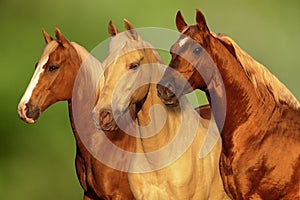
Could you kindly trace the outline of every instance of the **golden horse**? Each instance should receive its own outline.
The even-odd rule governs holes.
[[[137,134],[137,143],[136,154],[131,163],[129,174],[129,182],[134,196],[138,199],[193,199],[197,200],[204,199],[226,199],[227,197],[223,187],[219,170],[219,158],[221,150],[221,141],[219,140],[212,150],[206,157],[200,157],[200,152],[205,136],[208,134],[219,139],[216,126],[208,130],[210,121],[199,117],[198,113],[191,107],[186,98],[182,97],[179,106],[171,107],[165,106],[157,95],[156,84],[160,79],[164,70],[160,56],[150,44],[142,40],[140,36],[129,22],[125,20],[125,32],[120,33],[112,23],[110,23],[110,31],[112,38],[110,46],[110,55],[103,61],[104,76],[99,82],[97,86],[100,90],[94,110],[96,125],[107,131],[116,130],[123,127],[119,125],[124,118],[136,126]]]

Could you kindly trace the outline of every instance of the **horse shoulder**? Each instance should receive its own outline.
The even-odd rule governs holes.
[[[222,173],[230,172],[231,173],[226,175],[228,181],[232,180],[231,176],[234,176],[235,182],[228,182],[227,185],[236,185],[233,187],[240,188],[236,192],[237,195],[247,196],[252,195],[258,195],[263,198],[270,198],[272,199],[280,197],[287,189],[290,182],[295,182],[295,172],[299,172],[300,168],[299,162],[300,156],[300,127],[299,112],[293,111],[286,109],[275,109],[270,116],[259,120],[250,120],[250,119],[234,131],[232,139],[233,145],[231,151],[232,153],[230,157],[227,157],[222,154],[222,163],[225,164]],[[264,194],[259,192],[264,190]]]

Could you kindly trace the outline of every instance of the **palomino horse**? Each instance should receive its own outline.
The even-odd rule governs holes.
[[[71,126],[76,140],[77,149],[75,162],[77,174],[81,185],[84,190],[84,199],[87,200],[91,199],[95,200],[102,199],[134,199],[129,187],[127,173],[115,170],[102,163],[94,157],[87,148],[75,127],[74,118],[72,111],[72,98],[73,88],[76,77],[83,62],[89,61],[90,67],[100,69],[102,64],[96,58],[91,57],[83,47],[73,42],[69,42],[61,33],[57,28],[56,30],[56,40],[53,40],[43,29],[43,33],[47,44],[46,45],[39,61],[36,66],[36,70],[26,91],[18,106],[18,111],[20,118],[29,123],[35,123],[42,112],[57,101],[68,101]],[[108,134],[106,135],[113,144],[128,151],[134,151],[135,147],[135,138],[129,136],[118,131],[114,134]],[[86,117],[90,114],[93,107],[93,103],[90,107],[84,107],[82,115]],[[99,142],[95,148],[99,151],[107,151]],[[86,84],[92,84],[96,85],[98,78],[93,81],[91,80]],[[99,131],[90,133],[90,137],[99,134]]]
[[[179,11],[176,17],[177,30],[182,33],[179,39],[171,48],[172,59],[169,66],[182,74],[192,87],[182,88],[182,93],[186,93],[195,89],[200,89],[206,92],[211,104],[213,113],[221,133],[223,145],[220,161],[220,170],[224,186],[228,195],[233,199],[300,199],[300,104],[286,87],[262,65],[253,59],[245,52],[229,37],[212,33],[208,29],[205,19],[201,12],[197,9],[196,16],[197,24],[188,26]],[[161,82],[162,86],[168,82],[173,86],[173,92],[179,87],[177,75],[167,70]],[[164,87],[159,88],[160,95],[168,104],[177,103],[176,98]]]
[[[138,132],[136,155],[132,161],[129,173],[129,180],[132,191],[137,199],[226,199],[227,195],[224,190],[219,172],[218,160],[221,150],[221,141],[219,140],[211,152],[204,158],[199,157],[200,150],[208,130],[206,125],[210,122],[200,117],[183,96],[180,106],[166,107],[157,95],[156,84],[162,76],[163,70],[162,60],[156,50],[148,43],[142,40],[140,36],[129,22],[124,19],[126,31],[120,34],[112,23],[110,30],[113,37],[110,45],[111,53],[103,63],[104,69],[104,81],[98,81],[101,89],[94,111],[97,125],[106,130],[114,130],[119,127],[120,122],[128,109],[134,107],[135,113],[131,113]],[[218,135],[216,127],[210,131]]]

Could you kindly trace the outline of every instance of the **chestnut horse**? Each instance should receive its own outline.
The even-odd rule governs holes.
[[[129,22],[125,20],[125,32],[119,34],[113,23],[110,28],[112,37],[111,53],[103,63],[104,69],[104,80],[98,82],[102,92],[98,96],[94,111],[97,125],[106,130],[114,130],[121,127],[118,125],[129,108],[134,107],[135,113],[130,114],[137,126],[137,143],[136,156],[132,161],[129,173],[129,180],[132,191],[137,199],[227,199],[222,183],[218,166],[221,149],[221,141],[219,140],[210,153],[203,158],[199,158],[199,153],[205,137],[208,132],[207,125],[210,121],[199,117],[199,116],[187,101],[185,97],[182,97],[180,105],[172,107],[166,107],[157,95],[156,84],[162,76],[163,70],[162,60],[156,50],[148,43],[142,40],[140,36]],[[208,131],[219,135],[216,127]]]
[[[113,199],[134,199],[129,187],[127,173],[116,170],[109,167],[102,163],[94,157],[86,147],[75,126],[74,120],[74,116],[72,112],[72,100],[73,86],[80,68],[83,62],[92,65],[89,67],[100,69],[102,64],[96,58],[91,57],[83,47],[73,42],[69,42],[61,33],[57,28],[56,31],[56,40],[52,39],[43,29],[43,34],[46,41],[46,45],[39,61],[36,66],[35,72],[22,99],[21,100],[18,107],[18,113],[21,119],[28,123],[35,123],[42,112],[57,101],[68,101],[69,115],[72,128],[76,141],[76,154],[75,163],[77,175],[81,185],[84,190],[84,200]],[[113,144],[128,151],[134,151],[135,147],[135,138],[129,136],[119,131],[117,133],[106,135]],[[89,108],[84,107],[82,115],[85,116],[91,115],[91,111],[93,104]],[[103,148],[99,143],[95,148],[99,151],[109,151]],[[93,84],[92,80],[87,83],[96,85],[97,78],[95,79]],[[91,137],[100,133],[91,132]]]
[[[221,134],[223,146],[220,161],[220,169],[223,182],[227,194],[233,199],[300,199],[300,104],[288,89],[262,65],[256,61],[245,52],[229,37],[222,35],[217,35],[209,31],[203,14],[197,9],[196,16],[196,25],[187,25],[180,12],[177,13],[176,20],[177,29],[182,34],[179,39],[171,48],[172,59],[169,66],[179,72],[190,83],[191,87],[178,87],[179,80],[174,73],[167,71],[161,81],[162,86],[168,82],[174,86],[173,92],[180,88],[183,94],[199,88],[205,92],[211,104],[213,114]],[[160,96],[169,104],[177,103],[176,98],[163,87],[159,87]]]

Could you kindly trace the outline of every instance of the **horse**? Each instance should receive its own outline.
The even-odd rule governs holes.
[[[75,163],[77,175],[80,183],[84,191],[84,200],[115,199],[134,199],[129,186],[127,173],[112,168],[99,161],[87,147],[82,135],[79,135],[78,127],[75,123],[76,119],[73,112],[77,112],[73,105],[73,97],[79,96],[82,91],[76,92],[75,87],[85,84],[86,93],[93,92],[90,88],[95,85],[98,78],[89,76],[89,79],[85,78],[89,75],[87,70],[83,68],[84,63],[96,71],[102,70],[102,65],[97,59],[90,55],[86,49],[75,42],[71,42],[65,38],[59,29],[55,29],[56,35],[56,40],[43,30],[43,34],[46,42],[46,45],[38,62],[33,76],[18,106],[18,113],[21,119],[28,123],[35,123],[38,119],[41,113],[53,104],[59,101],[67,101],[68,103],[70,121],[76,142],[76,154]],[[117,130],[115,134],[106,134],[106,137],[115,145],[128,151],[134,151],[135,147],[135,138],[134,138]],[[81,120],[86,126],[91,120],[91,109],[94,105],[87,102],[85,98],[83,103],[76,101],[77,104],[81,103],[80,115],[86,119]],[[89,129],[88,136],[93,139],[95,151],[104,152],[110,151],[97,139],[94,139],[96,135],[100,135],[98,130]],[[81,70],[85,70],[86,74],[82,73]]]
[[[205,92],[211,105],[213,114],[222,137],[222,152],[220,158],[220,170],[224,186],[228,196],[232,199],[300,199],[300,104],[293,95],[266,67],[259,63],[244,51],[228,36],[214,33],[209,31],[205,18],[201,12],[196,10],[196,25],[187,25],[179,10],[176,17],[176,26],[181,35],[171,48],[170,52],[172,56],[169,66],[174,71],[178,72],[189,82],[190,86],[179,86],[180,78],[170,70],[166,70],[160,84],[164,86],[168,83],[174,87],[169,88],[159,85],[158,90],[163,101],[169,105],[177,104],[177,100],[173,93],[179,89],[181,95],[197,89]]]
[[[137,133],[136,155],[131,162],[129,174],[129,182],[133,193],[136,199],[226,199],[227,197],[223,187],[219,171],[218,162],[221,150],[221,141],[219,140],[213,149],[207,156],[200,158],[199,153],[206,134],[219,134],[216,126],[208,131],[210,121],[199,117],[198,113],[192,108],[187,99],[183,97],[179,106],[166,107],[157,95],[156,84],[161,79],[164,68],[162,60],[156,50],[147,42],[142,39],[130,22],[124,19],[125,32],[119,33],[112,23],[110,28],[112,37],[110,48],[110,55],[103,61],[104,71],[104,78],[100,80],[97,87],[102,89],[97,96],[94,112],[96,125],[107,131],[114,130],[121,128],[120,121],[125,118],[126,123],[132,123],[136,125]],[[129,119],[124,117],[130,109]]]

